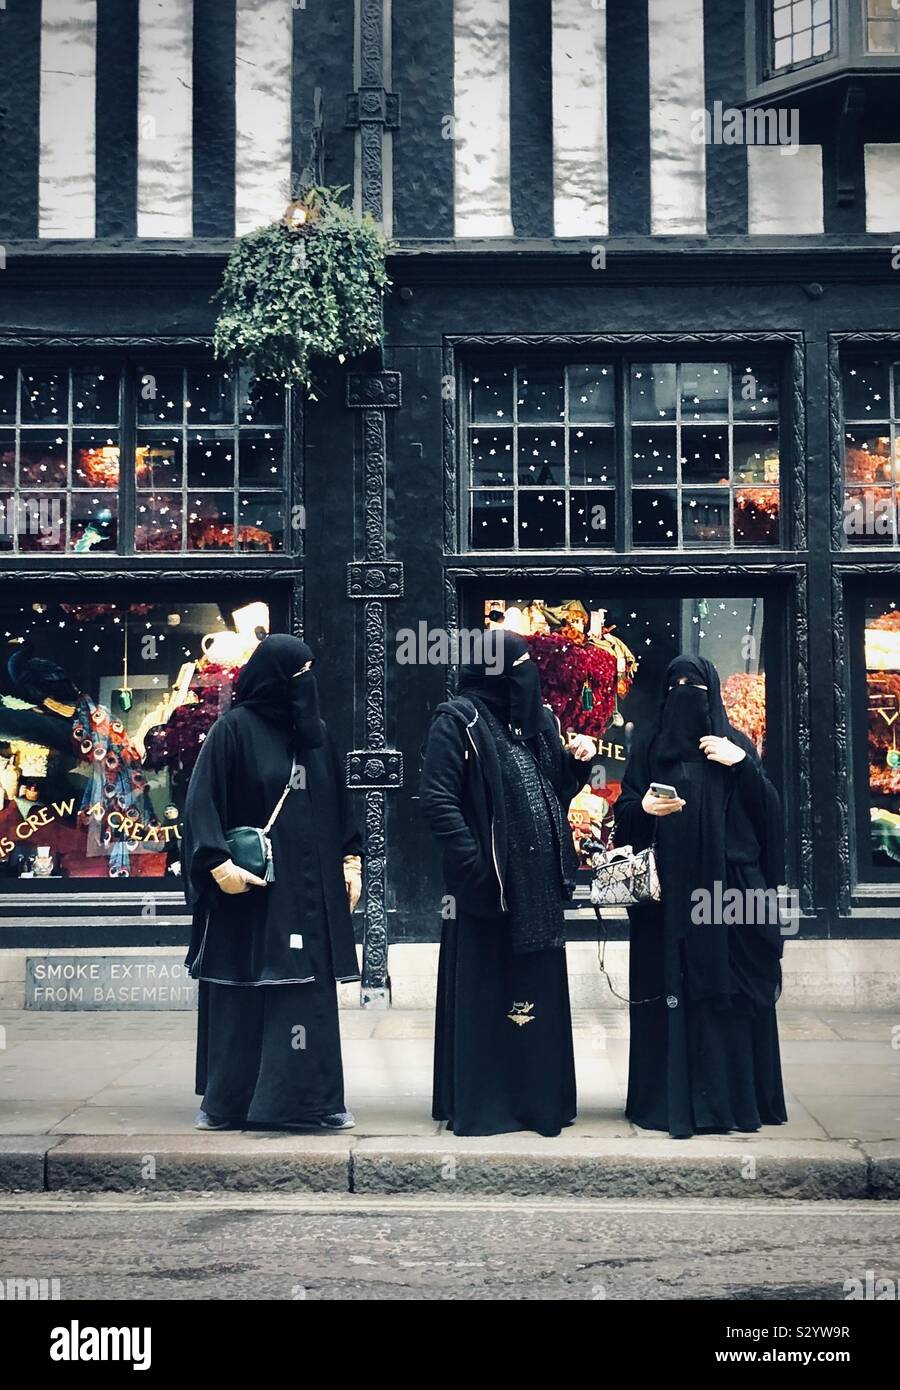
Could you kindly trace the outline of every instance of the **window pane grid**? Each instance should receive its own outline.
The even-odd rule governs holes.
[[[246,371],[183,367],[165,374],[180,397],[177,410],[173,391],[163,393],[157,424],[148,423],[149,411],[139,411],[135,468],[137,504],[137,550],[176,550],[281,551],[284,547],[285,502],[284,407],[269,402],[268,411],[279,410],[280,424],[265,423],[266,405],[263,401],[260,420],[254,417],[251,401],[249,413],[242,413],[243,397],[253,394]],[[242,474],[255,444],[270,444],[275,462],[263,478]],[[164,466],[166,444],[171,451],[171,478],[140,475],[153,443],[164,448],[160,466]],[[178,515],[168,525],[168,535],[178,527],[179,546],[170,545],[164,519],[176,508]],[[141,373],[145,390],[159,391],[151,372]],[[253,520],[243,521],[242,511],[253,507]]]
[[[832,11],[831,0],[771,0],[770,21],[771,62],[773,71],[781,71],[827,57],[832,52]]]
[[[609,509],[592,499],[608,494],[612,504],[614,477],[612,456],[595,479],[590,475],[589,444],[605,436],[614,441],[616,424],[599,407],[591,418],[590,396],[573,399],[572,371],[608,377],[610,400],[615,373],[610,363],[554,367],[540,364],[499,369],[499,380],[509,379],[509,415],[488,398],[500,390],[490,387],[491,369],[472,376],[469,394],[469,457],[482,470],[477,478],[471,465],[467,483],[470,538],[472,549],[536,550],[547,549],[612,549],[613,541],[604,544],[600,533],[608,530]],[[591,528],[599,533],[590,545],[573,541],[573,515],[580,503],[590,508]],[[489,544],[483,533],[491,527],[485,511],[494,507],[504,537],[503,544]],[[575,476],[572,460],[573,437],[584,452],[585,481]],[[497,482],[487,482],[484,470],[500,448]],[[549,540],[538,535],[545,525],[549,528]],[[507,451],[511,457],[509,470],[503,465]],[[546,415],[540,398],[548,399]],[[527,477],[531,469],[537,474],[533,481]],[[553,507],[561,509],[561,517],[554,515]],[[557,395],[561,410],[552,404]]]
[[[900,362],[855,360],[845,363],[842,375],[844,404],[844,493],[842,522],[845,544],[849,546],[869,545],[897,547],[900,542]]]
[[[7,402],[14,391],[14,408],[0,425],[0,495],[3,505],[0,552],[7,554],[61,553],[116,550],[120,456],[121,370],[99,369],[88,364],[77,368],[20,366],[1,370]],[[99,421],[92,421],[85,405],[91,382],[103,402]],[[83,510],[87,498],[93,498],[95,511]],[[72,527],[78,510],[77,530]],[[27,397],[28,413],[22,406]]]
[[[657,493],[661,488],[675,500],[675,527],[666,531],[662,541],[687,550],[717,538],[730,549],[745,544],[735,533],[735,511],[752,503],[754,482],[763,485],[756,502],[771,507],[775,499],[769,491],[778,482],[778,425],[763,395],[763,413],[754,419],[752,412],[736,414],[736,401],[747,388],[750,400],[756,400],[757,381],[749,365],[744,371],[739,364],[678,363],[676,368],[673,412],[659,428],[649,425],[644,417],[633,415],[630,424],[631,486],[634,492]],[[640,443],[660,444],[667,433],[672,439],[673,474],[659,481],[641,477],[636,471]],[[690,536],[685,533],[685,519],[697,508],[716,509],[720,497],[727,505],[728,516],[725,535]],[[690,389],[688,372],[722,376],[721,408],[708,408]],[[739,476],[735,458],[746,450],[748,463],[756,461],[758,467],[741,470],[751,476]],[[642,375],[670,364],[633,364],[631,372]],[[696,477],[689,474],[690,454],[702,462]],[[708,514],[698,526],[707,532],[713,523]],[[637,547],[652,544],[639,538],[634,541]],[[753,449],[756,443],[768,452]]]
[[[230,371],[205,365],[149,367],[137,373],[124,364],[88,362],[0,365],[0,554],[131,553],[132,536],[122,531],[133,498],[138,506],[134,549],[189,553],[202,549],[236,552],[284,550],[287,513],[287,393],[254,379],[245,363]],[[129,455],[128,468],[122,468],[125,447]]]
[[[627,549],[672,549],[770,547],[780,542],[780,477],[777,373],[772,363],[747,364],[735,362],[622,362],[624,397],[616,387],[616,367],[610,363],[487,367],[472,376],[469,395],[470,466],[467,481],[469,544],[473,550],[552,550],[616,549],[615,507],[628,497],[622,546]],[[616,439],[625,455],[624,491],[617,483]]]

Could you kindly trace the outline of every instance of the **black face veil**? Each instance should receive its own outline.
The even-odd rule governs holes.
[[[256,649],[239,675],[235,690],[235,703],[249,707],[269,722],[292,732],[295,749],[301,753],[303,749],[318,747],[323,743],[316,678],[311,670],[300,675],[301,668],[315,658],[313,652],[301,639],[285,634],[274,634],[265,638]]]
[[[704,755],[699,747],[699,740],[705,735],[729,736],[731,729],[722,700],[718,673],[712,663],[702,657],[678,656],[667,667],[666,680],[657,723],[656,755],[663,763],[702,759]],[[683,679],[687,679],[685,684],[678,684]]]
[[[521,635],[503,629],[495,629],[485,633],[486,660],[462,667],[458,688],[460,694],[478,698],[509,726],[514,739],[534,738],[541,730],[544,720],[544,706],[538,668],[531,659],[529,644]]]

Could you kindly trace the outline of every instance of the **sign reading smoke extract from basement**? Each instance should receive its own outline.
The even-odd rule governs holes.
[[[36,1010],[190,1010],[197,1006],[197,982],[190,977],[184,964],[176,957],[158,955],[60,956],[31,956],[26,959],[26,1008]]]

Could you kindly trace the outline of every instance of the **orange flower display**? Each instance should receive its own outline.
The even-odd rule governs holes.
[[[765,677],[761,674],[739,672],[727,677],[722,686],[722,700],[730,722],[750,738],[761,757],[764,751],[766,726]]]

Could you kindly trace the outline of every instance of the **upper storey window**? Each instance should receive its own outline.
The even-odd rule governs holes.
[[[832,0],[771,0],[770,25],[770,67],[773,72],[785,71],[806,63],[823,59],[831,53],[833,40],[832,15]]]
[[[900,55],[900,9],[890,0],[866,0],[866,48],[868,53],[884,55]]]
[[[876,106],[884,102],[891,111],[895,98],[885,82],[893,82],[900,71],[900,10],[896,0],[748,0],[748,95],[751,103],[795,101],[806,93],[814,98],[823,86],[872,81],[869,89]],[[857,96],[849,106],[857,112],[870,104]]]

